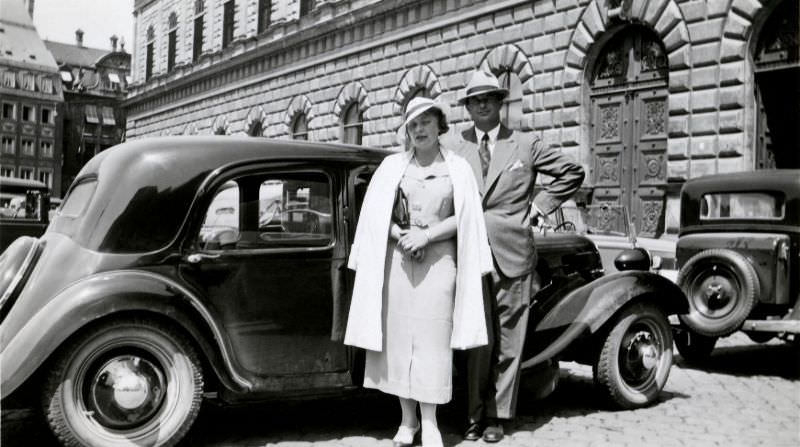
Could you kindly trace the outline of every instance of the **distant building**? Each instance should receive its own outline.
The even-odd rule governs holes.
[[[458,132],[466,127],[467,113],[456,101],[475,68],[494,72],[511,91],[504,112],[512,127],[535,131],[546,143],[578,158],[588,172],[580,200],[593,204],[625,204],[640,235],[657,237],[677,230],[680,186],[686,179],[718,172],[737,172],[772,167],[800,167],[800,60],[797,0],[284,0],[135,0],[134,81],[126,101],[128,138],[170,134],[216,133],[351,142],[383,147],[392,147],[404,104],[415,95],[436,96],[453,107],[448,117]]]
[[[55,198],[62,195],[60,171],[62,155],[62,119],[59,110],[63,103],[63,97],[57,64],[38,35],[31,18],[29,10],[33,4],[19,0],[0,0],[0,176],[39,180],[51,187],[51,193]]]
[[[87,47],[83,45],[83,31],[79,29],[75,32],[76,40],[75,44],[45,41],[45,45],[57,62],[64,96],[62,188],[66,190],[85,163],[92,157],[103,150],[122,141],[125,133],[125,114],[120,105],[124,99],[130,79],[131,55],[124,50],[124,43],[119,42],[116,36],[110,36],[110,48],[106,50]]]

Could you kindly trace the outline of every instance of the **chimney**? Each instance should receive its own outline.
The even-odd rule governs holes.
[[[112,35],[110,38],[111,46],[113,52],[116,52],[117,50],[117,46],[118,38],[116,35]]]
[[[34,13],[34,6],[35,0],[28,0],[28,8],[29,14],[32,20]]]
[[[83,30],[79,29],[78,28],[75,32],[76,42],[77,46],[82,47],[83,45],[83,34],[84,34]]]
[[[125,40],[124,36],[122,36],[119,43],[120,45],[120,52],[125,53]]]

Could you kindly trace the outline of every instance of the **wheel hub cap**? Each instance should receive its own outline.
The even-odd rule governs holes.
[[[640,383],[646,381],[650,375],[652,370],[657,366],[659,359],[659,350],[656,341],[651,333],[647,331],[639,331],[632,335],[625,347],[623,355],[623,374],[628,379],[634,382]]]
[[[697,296],[695,303],[702,314],[710,317],[723,316],[730,312],[736,297],[736,286],[724,270],[715,265],[711,269],[710,274],[700,279],[697,285]]]
[[[157,412],[163,400],[166,389],[166,383],[164,375],[159,368],[147,359],[133,355],[126,355],[113,358],[102,365],[94,375],[90,383],[89,396],[94,416],[103,425],[121,429],[134,427],[147,421]]]

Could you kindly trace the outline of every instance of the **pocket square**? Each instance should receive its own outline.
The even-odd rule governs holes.
[[[517,160],[507,169],[510,171],[511,171],[523,168],[525,166],[521,160]]]

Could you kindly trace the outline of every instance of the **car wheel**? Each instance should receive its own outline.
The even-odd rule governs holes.
[[[85,332],[69,345],[56,360],[47,377],[43,391],[43,407],[49,426],[64,446],[94,446],[103,447],[121,445],[156,446],[173,446],[184,436],[196,418],[201,404],[203,385],[202,369],[195,350],[187,337],[169,326],[149,321],[127,320],[107,322]]]
[[[606,388],[612,401],[621,408],[628,409],[643,407],[650,404],[656,399],[666,383],[672,363],[672,337],[668,320],[661,310],[654,305],[645,303],[638,303],[624,309],[616,319],[602,344],[594,370],[595,381]]]
[[[681,328],[674,331],[674,341],[680,355],[687,363],[701,363],[707,360],[710,356],[715,346],[718,337],[710,337],[695,333],[687,328]]]
[[[683,290],[689,302],[691,312],[680,316],[681,322],[698,334],[709,336],[722,336],[731,334],[738,329],[753,309],[759,289],[758,279],[752,265],[741,255],[735,251],[724,249],[712,249],[701,252],[690,258],[678,274],[677,283]]]

